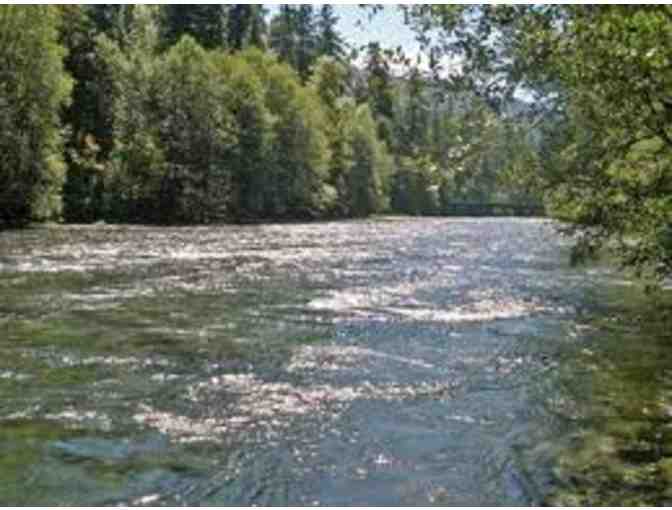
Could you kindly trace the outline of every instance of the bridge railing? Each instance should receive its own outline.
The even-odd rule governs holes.
[[[527,204],[497,203],[480,203],[458,202],[453,202],[444,205],[442,212],[444,215],[455,216],[546,216],[545,208],[541,205]]]

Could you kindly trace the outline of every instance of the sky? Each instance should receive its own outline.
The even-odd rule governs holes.
[[[335,12],[339,18],[338,29],[342,36],[355,47],[360,47],[371,41],[380,42],[383,47],[394,49],[401,45],[405,56],[414,64],[419,53],[421,57],[419,68],[427,70],[429,64],[426,53],[421,51],[420,46],[412,29],[405,25],[402,12],[397,5],[386,5],[371,18],[369,16],[369,10],[361,8],[357,5],[334,5]],[[459,60],[444,55],[440,60],[440,64],[447,70],[456,71],[459,67]],[[391,65],[392,69],[403,73],[405,68],[401,65]]]
[[[352,5],[333,5],[335,13],[339,18],[337,28],[346,41],[356,47],[364,45],[371,41],[379,41],[382,46],[394,48],[401,45],[407,53],[415,54],[420,49],[411,29],[404,25],[402,13],[394,6],[387,5],[369,21],[369,10],[360,8],[356,3]],[[279,5],[268,5],[269,13],[276,13]],[[315,10],[319,9],[320,4],[315,4]]]
[[[412,62],[416,62],[416,55],[421,54],[420,69],[428,69],[427,55],[422,55],[420,44],[416,41],[415,34],[409,27],[404,24],[403,13],[396,5],[384,5],[374,16],[370,17],[371,9],[360,8],[358,4],[345,5],[341,4],[332,4],[335,13],[338,18],[337,30],[351,47],[357,49],[372,41],[379,42],[383,48],[395,49],[401,45],[405,56]],[[459,63],[449,57],[445,56],[440,60],[444,68],[453,70],[459,67]],[[392,72],[403,73],[407,70],[402,64],[391,64]],[[267,5],[270,17],[279,11],[279,4]],[[364,55],[360,53],[360,57],[354,61],[354,65],[362,65]],[[316,12],[322,4],[313,4]]]
[[[386,6],[369,21],[369,11],[361,8],[356,5],[334,5],[335,13],[339,18],[338,29],[347,40],[358,46],[366,44],[370,41],[379,41],[383,46],[396,47],[400,45],[408,52],[414,52],[418,50],[418,44],[411,29],[403,24],[403,14],[394,6]]]

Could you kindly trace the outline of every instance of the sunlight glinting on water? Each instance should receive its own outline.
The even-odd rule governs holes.
[[[556,340],[558,324],[544,321],[568,314],[586,279],[562,266],[558,259],[555,239],[547,222],[534,220],[451,220],[436,218],[314,224],[180,228],[53,228],[46,244],[37,230],[0,236],[0,309],[0,323],[11,335],[0,343],[7,360],[0,367],[0,388],[10,396],[0,411],[0,419],[22,442],[24,427],[59,431],[36,440],[34,448],[50,468],[78,470],[73,480],[95,487],[105,487],[107,471],[133,489],[120,499],[106,500],[81,494],[81,502],[164,503],[263,503],[268,492],[282,493],[285,481],[297,492],[279,501],[305,504],[314,501],[348,502],[350,493],[368,502],[367,487],[386,501],[403,501],[393,490],[403,490],[411,502],[445,503],[472,483],[488,485],[487,494],[511,496],[504,501],[522,501],[505,487],[489,487],[492,458],[515,460],[507,452],[517,440],[521,406],[535,374],[544,374],[558,366],[540,353]],[[149,443],[157,455],[139,462],[131,446]],[[572,403],[559,396],[547,407],[571,415]],[[562,341],[579,342],[584,332],[569,327]],[[237,493],[217,493],[224,480],[241,490]],[[27,457],[27,471],[42,469]],[[480,502],[478,490],[468,502]],[[529,341],[538,334],[545,342]],[[207,500],[215,492],[223,499]]]
[[[433,369],[434,365],[423,360],[394,355],[357,346],[335,346],[304,346],[296,349],[287,367],[287,371],[292,372],[315,369],[326,370],[341,370],[353,367],[361,367],[363,361],[367,358],[379,358],[384,360],[397,362],[402,365],[416,366],[427,369]]]
[[[314,419],[319,415],[334,421],[353,401],[362,400],[397,401],[421,397],[448,398],[455,385],[451,383],[424,382],[417,384],[373,384],[367,381],[357,385],[336,386],[324,384],[305,387],[282,382],[266,382],[249,373],[236,375],[224,374],[196,384],[187,389],[187,398],[194,402],[210,402],[213,397],[218,401],[224,401],[222,394],[235,397],[235,403],[226,417],[191,418],[141,405],[133,418],[139,423],[154,428],[181,442],[208,441],[222,442],[227,432],[244,429],[249,430],[259,428],[271,435],[277,434],[280,430],[291,426],[290,417],[308,415]],[[288,371],[295,371],[299,366],[294,363]]]

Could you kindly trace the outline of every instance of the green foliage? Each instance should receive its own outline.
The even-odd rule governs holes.
[[[165,47],[169,47],[179,41],[184,35],[188,35],[195,39],[201,46],[208,49],[221,48],[227,45],[227,26],[228,18],[227,7],[223,5],[208,5],[188,4],[180,5],[174,4],[162,6],[162,37]]]
[[[324,106],[326,122],[325,131],[331,155],[329,164],[327,181],[332,190],[332,213],[343,217],[349,214],[349,190],[347,181],[352,161],[352,127],[356,106],[353,101],[346,97],[346,93],[349,79],[349,72],[346,67],[330,57],[322,57],[316,64],[311,85]]]
[[[99,33],[113,33],[121,12],[116,6],[90,6],[64,5],[59,7],[62,19],[60,39],[68,51],[64,62],[65,68],[75,80],[71,104],[62,112],[61,120],[70,128],[65,153],[67,172],[63,190],[63,215],[66,221],[86,222],[93,221],[104,213],[102,208],[105,176],[105,162],[113,144],[112,122],[111,77],[97,51],[96,38]]]
[[[569,231],[577,235],[577,259],[595,252],[608,245],[625,265],[662,278],[672,272],[672,256],[669,233],[672,222],[672,103],[670,96],[672,75],[669,71],[672,34],[672,9],[668,6],[458,6],[430,5],[404,7],[410,23],[417,31],[435,63],[442,56],[461,59],[462,74],[450,76],[450,89],[472,90],[500,115],[517,89],[535,100],[536,120],[519,125],[528,131],[524,136],[517,128],[503,133],[513,151],[502,161],[479,150],[480,168],[505,165],[504,179],[509,185],[522,187],[519,199],[533,198],[533,193],[543,194],[553,215],[570,223]],[[459,173],[443,180],[443,191],[461,186]]]
[[[439,198],[487,199],[498,188],[503,172],[520,179],[528,162],[535,161],[520,137],[511,139],[516,150],[501,150],[507,136],[505,116],[475,92],[454,92],[449,99],[438,93],[430,75],[416,66],[404,77],[396,72],[401,55],[374,43],[367,46],[363,69],[345,62],[343,41],[335,29],[337,19],[331,6],[283,6],[271,22],[269,40],[271,51],[266,51],[266,28],[262,6],[63,6],[47,10],[40,29],[20,34],[39,10],[7,9],[0,36],[6,47],[7,75],[0,98],[3,146],[2,200],[8,202],[2,221],[58,214],[64,158],[68,175],[63,187],[66,221],[141,221],[183,223],[270,218],[310,218],[328,216],[362,216],[389,209],[412,214],[440,213]],[[70,107],[63,108],[71,85],[62,67],[76,79]],[[27,80],[27,72],[37,65],[46,71],[36,80]],[[15,40],[35,47],[19,50]],[[38,86],[54,94],[36,93]],[[67,127],[66,145],[60,134]]]
[[[231,191],[228,203],[230,217],[237,218],[261,217],[267,214],[268,187],[270,183],[270,166],[268,161],[271,149],[273,118],[265,103],[265,89],[261,78],[248,61],[258,58],[263,59],[263,53],[257,50],[250,49],[234,57],[220,55],[217,62],[218,68],[216,72],[222,73],[226,77],[232,93],[229,108],[234,119],[238,142],[231,148],[229,165],[231,172]]]
[[[270,197],[274,214],[280,216],[297,216],[312,217],[325,207],[322,201],[322,182],[326,177],[329,154],[324,128],[326,121],[323,108],[317,94],[310,89],[301,86],[298,76],[287,65],[276,63],[266,65],[266,75],[264,81],[267,87],[266,96],[267,105],[274,118],[272,129],[273,135],[270,162],[274,185],[272,191],[274,196]]]
[[[64,49],[58,42],[59,11],[53,7],[0,6],[0,222],[19,223],[32,219],[57,218],[61,211],[61,190],[64,174],[62,131],[58,114],[67,103],[73,82],[63,70]]]
[[[156,54],[159,44],[155,10],[137,7],[138,12],[127,44],[123,50],[109,39],[101,38],[102,53],[113,72],[115,83],[115,147],[110,159],[112,168],[111,203],[121,207],[126,220],[137,221],[206,222],[225,216],[228,197],[231,191],[232,153],[236,138],[235,120],[232,110],[234,95],[230,81],[219,62],[224,56],[207,52],[187,35],[165,54]]]
[[[312,4],[300,4],[297,8],[294,16],[295,18],[294,24],[296,39],[296,68],[303,82],[307,81],[310,75],[312,66],[317,58],[318,43],[316,35],[316,30]]]
[[[115,149],[111,156],[112,177],[110,201],[128,213],[126,220],[185,222],[204,222],[228,218],[283,217],[317,217],[329,209],[333,196],[326,183],[329,155],[322,101],[313,89],[302,86],[298,76],[289,66],[258,50],[249,50],[232,55],[202,49],[193,39],[186,37],[162,55],[157,53],[156,23],[151,10],[139,13],[128,43],[124,49],[104,37],[101,46],[115,77]]]
[[[396,98],[398,119],[395,123],[398,150],[402,154],[411,155],[428,145],[430,100],[426,92],[429,81],[423,77],[418,67],[412,68],[406,81],[406,97],[403,106],[400,98]]]
[[[250,46],[255,46],[259,48],[265,48],[266,30],[266,23],[264,19],[265,12],[262,5],[242,4],[235,4],[229,7],[227,29],[228,43],[228,47],[234,51],[238,51]]]
[[[227,200],[231,191],[232,151],[237,139],[237,132],[232,107],[234,100],[232,86],[228,75],[217,66],[218,53],[209,53],[186,35],[160,59],[157,70],[157,94],[154,106],[158,131],[158,142],[164,158],[165,169],[162,176],[161,203],[160,210],[161,218],[173,221],[206,223],[216,218],[225,217]]]
[[[669,70],[669,52],[672,47],[672,11],[668,6],[642,7],[602,7],[590,15],[579,9],[570,9],[571,21],[567,26],[571,40],[554,36],[555,50],[551,64],[572,92],[570,122],[577,126],[561,155],[565,167],[570,175],[581,173],[581,179],[563,181],[562,195],[551,194],[555,202],[559,204],[561,195],[567,196],[574,209],[565,215],[579,226],[583,237],[599,244],[608,239],[626,264],[662,276],[672,271],[672,253],[668,235],[672,221],[672,103],[669,96],[672,80]],[[570,60],[560,52],[560,47],[570,45],[576,55]]]
[[[317,50],[320,55],[330,57],[342,62],[346,60],[346,44],[335,28],[339,18],[334,13],[333,5],[327,4],[323,4],[320,8],[316,21],[317,31]]]
[[[388,145],[392,145],[392,132],[391,123],[394,116],[394,96],[392,80],[389,63],[381,47],[378,43],[368,43],[365,64],[367,84],[366,98],[378,123],[378,132],[381,139],[385,141]]]
[[[554,214],[572,225],[569,230],[577,236],[577,256],[596,252],[602,246],[610,246],[625,265],[663,277],[672,270],[672,254],[667,240],[672,217],[669,198],[672,187],[672,103],[669,96],[672,80],[669,70],[669,58],[672,30],[672,10],[667,6],[587,6],[546,7],[516,7],[512,17],[494,16],[504,10],[488,11],[483,21],[496,35],[499,44],[507,48],[528,88],[534,91],[541,104],[552,105],[549,114],[538,123],[540,135],[536,145],[536,156],[530,156],[529,175],[525,178],[519,170],[518,176],[544,194]],[[462,24],[460,14],[450,20],[453,28]]]
[[[397,163],[390,187],[392,211],[410,214],[435,214],[451,211],[453,202],[535,203],[534,192],[521,190],[514,178],[506,178],[516,168],[518,172],[533,160],[522,158],[523,148],[531,150],[529,140],[521,134],[526,127],[525,119],[517,118],[507,112],[500,112],[471,91],[455,91],[449,94],[433,80],[432,74],[413,65],[403,78],[397,78],[390,90],[393,113],[391,120],[381,121],[391,128],[388,138]],[[519,104],[514,101],[510,101],[511,109]]]
[[[316,62],[311,83],[319,96],[322,102],[330,112],[337,113],[338,102],[347,95],[349,86],[350,76],[350,70],[343,64],[339,62],[334,58],[327,56],[323,56]],[[330,119],[330,124],[336,123],[337,119]]]
[[[269,46],[276,54],[280,60],[289,64],[295,67],[296,61],[296,54],[294,34],[294,12],[292,7],[288,5],[281,5],[280,12],[271,19],[269,30]]]
[[[393,177],[391,196],[391,206],[393,210],[412,215],[430,215],[439,213],[439,199],[437,181],[439,177],[436,166],[428,156],[400,156],[396,172]]]
[[[113,101],[114,147],[110,154],[109,197],[109,214],[116,220],[137,221],[150,218],[157,210],[159,192],[165,159],[165,155],[159,143],[159,116],[155,106],[158,101],[159,72],[158,47],[159,42],[155,8],[138,7],[122,46],[105,35],[100,36],[98,42],[101,57],[110,71],[113,82]]]
[[[270,46],[282,61],[287,63],[296,70],[304,83],[309,79],[312,67],[319,55],[318,38],[313,10],[313,6],[308,4],[301,4],[296,6],[288,5],[282,5],[279,13],[271,20],[270,29]]]
[[[364,216],[386,209],[387,181],[391,172],[392,162],[386,146],[377,136],[378,125],[367,103],[358,105],[347,95],[350,79],[350,72],[344,65],[330,57],[322,57],[316,64],[311,85],[324,104],[327,122],[326,134],[331,152],[328,182],[336,192],[335,215]]]
[[[349,213],[355,216],[366,216],[379,211],[384,207],[384,190],[383,181],[388,177],[391,162],[384,144],[377,138],[376,125],[370,110],[367,105],[361,105],[355,109],[350,130],[351,135],[350,144],[351,162],[348,171]]]

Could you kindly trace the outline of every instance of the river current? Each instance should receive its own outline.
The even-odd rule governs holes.
[[[363,221],[287,225],[182,227],[61,226],[0,233],[0,503],[14,505],[501,505],[597,503],[613,481],[629,495],[656,490],[654,504],[666,501],[664,469],[672,470],[663,446],[672,407],[666,408],[670,357],[666,332],[655,335],[609,322],[634,290],[615,272],[599,266],[570,268],[568,244],[551,221],[530,219],[437,219],[383,218]],[[630,372],[623,378],[623,359],[616,346],[627,345]],[[621,469],[596,480],[591,475],[615,462]],[[641,481],[624,478],[627,469],[650,472]],[[659,439],[640,440],[635,424]]]

